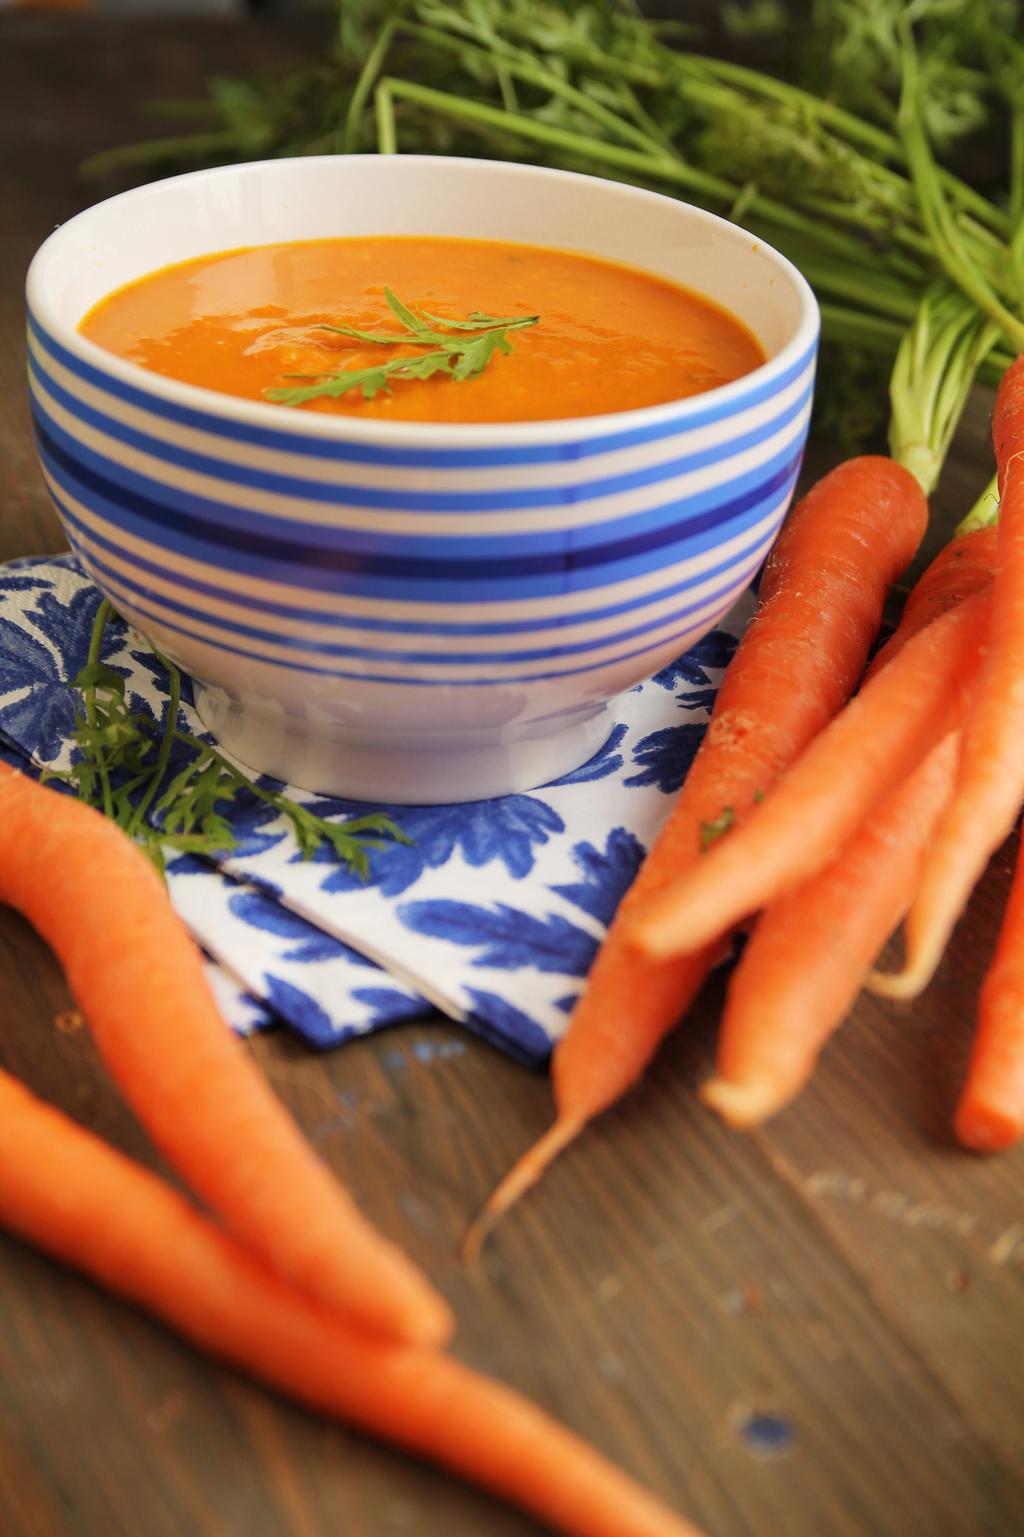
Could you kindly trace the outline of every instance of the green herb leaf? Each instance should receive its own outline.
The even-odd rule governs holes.
[[[89,689],[102,690],[120,697],[124,697],[125,683],[123,676],[103,662],[90,660],[80,671],[74,681],[74,687],[83,691]]]
[[[338,822],[327,821],[283,794],[252,783],[214,745],[180,728],[181,675],[172,662],[156,653],[169,676],[169,697],[162,722],[127,708],[124,677],[99,659],[106,627],[116,615],[106,601],[97,609],[87,662],[71,685],[82,700],[72,735],[73,762],[67,771],[44,770],[42,779],[62,782],[85,802],[101,810],[138,841],[159,871],[164,872],[164,847],[205,857],[231,851],[237,842],[225,813],[243,792],[273,807],[289,820],[303,858],[310,859],[325,842],[364,880],[369,870],[368,851],[386,846],[386,841],[410,842],[387,815],[375,812]]]
[[[710,821],[702,821],[700,825],[700,849],[703,854],[724,834],[733,826],[736,820],[735,808],[731,806],[725,806],[717,818]]]
[[[397,298],[389,287],[384,288],[386,303],[405,330],[401,332],[364,330],[342,323],[323,323],[316,328],[370,345],[391,346],[400,344],[426,346],[434,350],[416,356],[395,358],[374,367],[326,372],[321,375],[288,375],[311,381],[298,387],[279,386],[264,391],[268,400],[296,408],[314,399],[337,398],[358,388],[366,401],[391,391],[395,382],[425,380],[442,373],[459,383],[480,375],[497,352],[508,354],[512,350],[508,332],[537,324],[539,316],[495,317],[474,311],[466,320],[451,320],[418,311]]]

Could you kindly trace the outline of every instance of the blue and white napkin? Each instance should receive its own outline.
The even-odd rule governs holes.
[[[238,847],[217,861],[173,856],[166,872],[173,904],[209,958],[210,977],[226,1019],[242,1032],[262,1028],[276,1019],[319,1048],[438,1009],[526,1063],[541,1063],[557,1039],[611,917],[665,816],[702,736],[718,683],[753,605],[747,594],[719,629],[610,709],[605,744],[585,766],[540,790],[460,806],[383,807],[412,841],[371,851],[369,880],[362,882],[327,849],[304,861],[286,818],[254,797],[241,796],[228,813]],[[68,768],[77,701],[69,685],[86,660],[99,593],[69,555],[0,566],[0,754],[39,767]],[[109,627],[102,659],[124,676],[130,709],[164,717],[167,675],[138,633],[118,623]],[[366,805],[289,790],[294,797],[331,820],[366,813]],[[181,707],[183,728],[205,735],[188,697]]]

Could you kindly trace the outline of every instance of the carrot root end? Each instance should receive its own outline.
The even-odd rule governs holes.
[[[584,1124],[582,1119],[560,1117],[538,1141],[517,1161],[492,1193],[478,1216],[470,1226],[463,1241],[460,1253],[464,1264],[471,1265],[477,1261],[488,1236],[496,1224],[540,1178],[554,1160],[579,1134]]]
[[[954,1131],[958,1141],[963,1147],[980,1154],[996,1153],[1007,1149],[1016,1143],[1024,1133],[1024,1123],[1020,1117],[991,1105],[981,1105],[965,1097],[958,1107],[954,1121]]]
[[[699,1099],[733,1129],[746,1130],[759,1126],[781,1107],[778,1096],[766,1081],[755,1079],[739,1082],[714,1076],[699,1088]]]
[[[900,972],[888,973],[872,969],[865,976],[864,985],[867,990],[878,996],[896,1000],[909,1001],[918,997],[931,982],[935,967],[926,960],[913,963]]]

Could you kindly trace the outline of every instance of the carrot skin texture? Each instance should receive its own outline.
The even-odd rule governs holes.
[[[363,1332],[292,1289],[165,1183],[37,1099],[7,1074],[0,1071],[0,1224],[155,1316],[205,1351],[277,1387],[293,1398],[439,1464],[535,1513],[553,1526],[578,1537],[699,1537],[698,1532],[575,1436],[518,1395],[431,1349],[386,1340]]]
[[[875,655],[862,681],[868,682],[923,628],[978,592],[988,589],[994,578],[997,556],[997,529],[994,524],[958,536],[945,545],[918,579],[907,598],[897,629]]]
[[[157,1146],[197,1194],[256,1252],[296,1286],[374,1330],[433,1344],[450,1333],[449,1310],[404,1254],[373,1229],[312,1149],[223,1021],[206,984],[198,951],[171,908],[163,882],[130,838],[101,814],[0,764],[0,901],[19,909],[56,952],[106,1066]]]
[[[905,997],[917,995],[933,976],[946,942],[989,858],[1011,832],[1024,798],[1024,759],[1019,748],[1024,736],[1024,354],[1009,367],[998,388],[993,417],[993,434],[1000,488],[996,578],[993,585],[989,651],[980,674],[966,727],[956,795],[939,828],[906,924],[906,960],[902,974],[884,981],[878,989]]]
[[[994,959],[981,991],[976,1032],[966,1082],[956,1111],[954,1128],[960,1143],[978,1152],[993,1152],[1006,1149],[1024,1136],[1024,860],[1018,851],[1016,869]]]
[[[732,979],[722,1020],[715,1078],[703,1087],[700,1096],[732,1125],[745,1129],[762,1123],[794,1099],[810,1077],[823,1046],[843,1020],[862,985],[866,971],[897,926],[913,896],[920,867],[931,833],[953,791],[959,743],[955,732],[939,744],[818,875],[779,900],[761,916]]]
[[[709,849],[700,865],[642,914],[631,930],[635,944],[658,957],[697,949],[820,871],[869,814],[964,717],[987,637],[989,594],[983,590],[908,640],[898,658],[881,670],[822,732],[742,828],[727,834]]]

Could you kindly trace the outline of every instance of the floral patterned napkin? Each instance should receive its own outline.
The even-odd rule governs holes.
[[[317,1048],[438,1009],[523,1061],[543,1062],[559,1034],[616,907],[667,812],[702,736],[718,683],[753,605],[749,595],[698,646],[612,705],[605,744],[585,766],[540,790],[475,803],[434,807],[384,807],[411,841],[371,851],[369,877],[364,883],[326,847],[304,861],[286,817],[246,792],[228,812],[237,846],[216,860],[170,856],[166,877],[175,908],[209,956],[211,981],[228,1022],[246,1032],[279,1020]],[[68,685],[85,663],[100,594],[70,556],[16,562],[0,569],[0,754],[27,767],[66,769],[71,762],[76,700]],[[119,623],[108,627],[102,660],[124,676],[129,708],[163,718],[168,693],[166,672],[136,632]],[[369,809],[361,803],[289,792],[324,818],[340,819]],[[181,708],[184,729],[204,735],[187,687]]]

